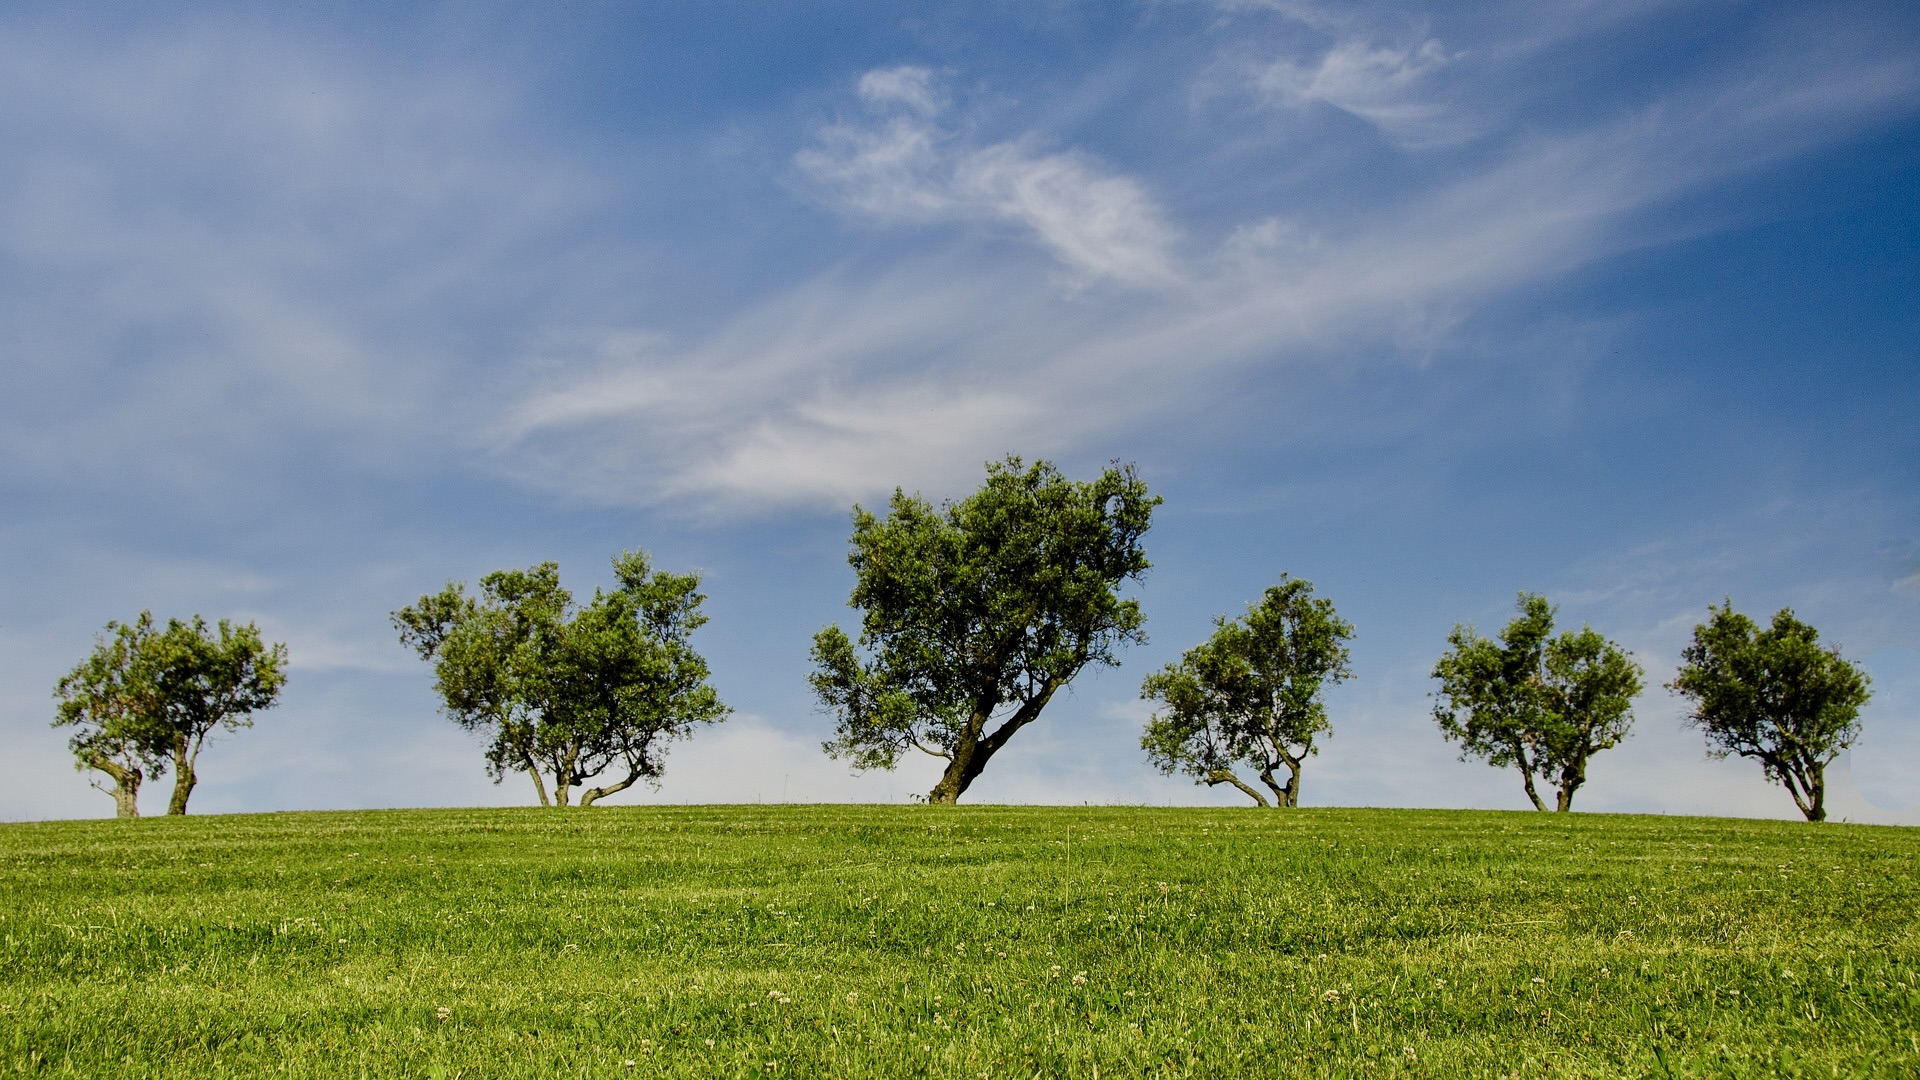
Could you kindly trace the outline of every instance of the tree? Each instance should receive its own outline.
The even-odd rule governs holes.
[[[1016,732],[1035,720],[1055,693],[1090,663],[1115,665],[1121,645],[1144,640],[1139,603],[1116,594],[1121,582],[1139,579],[1149,566],[1140,543],[1159,498],[1151,496],[1132,466],[1116,464],[1088,483],[1071,481],[1045,460],[1026,467],[1016,455],[988,465],[986,483],[970,497],[935,508],[922,498],[895,491],[884,519],[855,506],[849,561],[858,576],[849,605],[864,610],[858,649],[839,626],[827,627],[814,637],[812,687],[836,722],[836,737],[823,748],[860,769],[889,768],[910,748],[947,761],[942,777],[928,795],[929,803],[954,804]]]
[[[528,772],[543,806],[567,806],[573,788],[584,788],[577,801],[582,808],[644,780],[657,786],[670,742],[691,736],[695,725],[722,721],[730,712],[707,682],[709,667],[687,640],[704,622],[698,575],[652,571],[647,554],[633,550],[612,559],[618,586],[580,607],[560,584],[557,565],[548,561],[525,571],[498,571],[482,577],[477,599],[456,582],[391,615],[403,643],[433,664],[444,713],[465,729],[490,734],[486,767],[497,784],[508,770]],[[612,769],[610,783],[586,786]]]
[[[1519,616],[1508,624],[1498,642],[1478,636],[1470,626],[1457,626],[1448,639],[1453,648],[1439,659],[1431,675],[1441,683],[1434,714],[1446,738],[1462,744],[1462,760],[1477,756],[1500,768],[1516,766],[1522,774],[1525,792],[1538,811],[1548,809],[1535,789],[1536,776],[1557,783],[1556,811],[1569,811],[1575,791],[1585,783],[1590,756],[1619,744],[1630,732],[1632,700],[1643,690],[1642,669],[1624,650],[1588,627],[1551,637],[1555,609],[1540,595],[1521,593],[1518,600]]]
[[[1233,772],[1235,763],[1251,767],[1282,809],[1299,805],[1301,773],[1306,758],[1317,752],[1315,737],[1331,728],[1321,699],[1325,685],[1350,678],[1348,641],[1354,628],[1336,615],[1331,600],[1314,597],[1311,582],[1283,576],[1241,620],[1216,617],[1214,636],[1143,682],[1142,697],[1165,705],[1150,721],[1141,742],[1151,762],[1166,774],[1185,773],[1208,785],[1231,784],[1266,808],[1267,798]],[[1283,785],[1274,774],[1284,764],[1290,776]]]
[[[1859,736],[1858,711],[1871,698],[1869,676],[1841,656],[1837,647],[1821,648],[1816,629],[1796,619],[1791,610],[1781,609],[1764,631],[1749,617],[1733,611],[1729,599],[1723,607],[1709,607],[1710,620],[1695,627],[1692,642],[1682,651],[1683,664],[1668,689],[1691,700],[1690,724],[1704,733],[1712,756],[1722,758],[1735,754],[1761,761],[1766,777],[1785,786],[1807,821],[1824,821],[1824,768]]]
[[[135,696],[147,683],[143,671],[136,670],[154,633],[150,613],[143,613],[132,627],[111,621],[106,625],[112,639],[96,637],[93,654],[57,682],[54,695],[60,701],[54,725],[79,728],[68,741],[77,769],[101,771],[113,784],[107,790],[115,800],[117,818],[138,818],[138,792],[144,779],[162,774],[166,762],[162,741],[146,722],[152,707]]]
[[[255,625],[236,626],[224,619],[211,629],[198,614],[187,622],[171,618],[164,629],[157,629],[150,612],[143,611],[132,624],[108,623],[111,640],[97,639],[93,654],[57,683],[54,696],[60,700],[55,725],[79,728],[69,742],[79,768],[98,770],[112,779],[118,817],[137,817],[137,794],[144,777],[159,776],[170,766],[176,778],[167,813],[183,815],[198,778],[196,759],[215,730],[232,731],[252,726],[251,713],[273,706],[285,684],[286,646],[265,644]]]

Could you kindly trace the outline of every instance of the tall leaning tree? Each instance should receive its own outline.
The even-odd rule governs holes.
[[[1557,786],[1554,810],[1570,811],[1574,794],[1586,781],[1591,755],[1619,744],[1630,732],[1632,700],[1643,690],[1642,669],[1624,649],[1587,627],[1553,636],[1554,609],[1543,596],[1521,593],[1518,600],[1519,615],[1506,626],[1498,640],[1481,637],[1469,626],[1457,626],[1449,637],[1451,648],[1436,664],[1431,676],[1440,682],[1433,714],[1447,740],[1461,743],[1463,759],[1478,756],[1497,768],[1514,767],[1521,773],[1525,793],[1537,810],[1547,810],[1535,784],[1541,778]]]
[[[1690,723],[1705,735],[1712,757],[1743,756],[1759,761],[1767,778],[1785,786],[1807,821],[1825,820],[1824,768],[1859,736],[1858,712],[1871,697],[1869,677],[1834,647],[1821,647],[1817,630],[1783,608],[1765,629],[1731,607],[1730,600],[1723,607],[1710,607],[1708,621],[1696,626],[1691,643],[1683,650],[1681,669],[1667,688],[1691,701]]]
[[[1350,677],[1348,642],[1354,627],[1336,614],[1331,600],[1315,596],[1311,582],[1285,576],[1239,619],[1216,618],[1213,636],[1143,682],[1142,697],[1160,703],[1140,743],[1152,763],[1165,774],[1184,773],[1207,785],[1231,784],[1261,806],[1298,807],[1305,759],[1317,752],[1316,739],[1331,730],[1323,700],[1324,689]],[[1274,803],[1235,772],[1235,766],[1249,768],[1274,797]],[[1288,777],[1283,783],[1276,774],[1284,767]]]
[[[945,761],[942,775],[927,797],[931,804],[954,804],[1016,733],[1038,718],[1052,697],[1089,664],[1116,665],[1119,647],[1144,639],[1138,601],[1118,595],[1123,583],[1139,580],[1149,566],[1141,542],[1158,500],[1130,465],[1114,464],[1092,481],[1072,481],[1050,463],[1010,457],[987,465],[986,482],[975,494],[937,507],[896,489],[884,518],[855,506],[849,561],[857,575],[849,606],[863,610],[858,645],[838,626],[827,627],[814,637],[812,688],[836,722],[835,736],[823,749],[859,769],[892,768],[909,749]]]
[[[266,643],[254,624],[235,625],[225,619],[210,627],[199,615],[157,627],[150,612],[143,611],[133,623],[110,622],[91,655],[58,682],[54,693],[59,702],[55,725],[76,728],[69,744],[79,768],[99,771],[112,780],[118,817],[137,817],[137,796],[142,781],[171,769],[175,777],[167,813],[183,815],[199,778],[198,758],[212,734],[252,726],[251,714],[275,704],[286,680],[286,646]]]
[[[577,787],[582,808],[643,781],[657,786],[671,742],[690,737],[697,725],[719,722],[730,712],[708,683],[709,667],[688,639],[704,622],[698,575],[654,570],[645,552],[629,551],[613,558],[616,586],[579,605],[561,584],[556,563],[490,573],[481,579],[476,597],[454,582],[391,615],[402,642],[433,664],[444,713],[463,728],[487,735],[486,769],[497,784],[507,772],[526,772],[542,806],[568,806]]]

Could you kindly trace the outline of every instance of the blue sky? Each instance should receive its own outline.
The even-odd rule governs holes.
[[[1053,459],[1080,476],[1128,459],[1162,496],[1142,597],[1150,639],[1114,670],[1086,673],[974,786],[974,801],[1232,803],[1243,797],[1157,776],[1139,754],[1139,682],[1284,573],[1309,578],[1356,624],[1355,679],[1328,697],[1335,732],[1305,776],[1306,804],[1522,807],[1514,776],[1456,759],[1431,722],[1428,671],[1456,621],[1497,630],[1524,588],[1632,648],[1650,673],[1631,740],[1597,759],[1582,809],[1792,816],[1792,802],[1744,762],[1711,762],[1663,689],[1691,627],[1722,597],[1759,617],[1789,605],[1871,671],[1878,693],[1833,795],[1836,816],[1920,823],[1920,15],[1909,3],[1490,3],[1466,6],[1150,0],[1146,3],[398,5],[9,5],[0,19],[0,686],[0,819],[105,815],[113,805],[70,768],[49,692],[108,619],[192,614],[255,620],[293,654],[284,703],[206,754],[195,811],[530,802],[525,780],[486,781],[478,745],[436,714],[427,670],[395,641],[386,613],[445,582],[552,558],[579,592],[608,582],[610,554],[633,546],[705,575],[712,621],[699,637],[735,718],[676,750],[655,801],[901,800],[932,785],[925,767],[855,776],[816,749],[830,728],[804,686],[810,635],[846,610],[848,507],[905,489],[958,497],[1006,452]]]

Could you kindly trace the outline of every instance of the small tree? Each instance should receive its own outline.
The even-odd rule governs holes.
[[[147,644],[154,634],[150,613],[144,613],[132,626],[109,621],[106,628],[111,638],[96,637],[93,654],[57,682],[54,695],[59,701],[54,725],[78,728],[68,741],[78,770],[95,770],[105,775],[112,785],[109,789],[92,780],[93,786],[109,792],[115,800],[117,818],[138,818],[138,792],[144,779],[160,775],[165,769],[164,741],[149,723],[154,705],[135,696],[151,683],[136,666],[146,660]]]
[[[176,778],[167,813],[184,814],[198,778],[197,757],[214,731],[251,727],[251,713],[274,705],[285,682],[286,646],[265,644],[253,623],[237,627],[224,619],[211,629],[198,614],[189,622],[171,618],[164,629],[156,629],[150,612],[143,612],[132,624],[108,623],[111,640],[97,638],[94,653],[58,682],[54,694],[60,702],[55,725],[79,728],[69,742],[79,767],[100,771],[112,779],[118,817],[137,817],[137,794],[143,778],[160,775],[170,765]]]
[[[1695,627],[1692,642],[1682,651],[1683,664],[1668,689],[1691,700],[1689,723],[1705,734],[1711,755],[1721,759],[1733,754],[1760,760],[1767,778],[1784,785],[1807,820],[1824,821],[1824,768],[1859,736],[1858,710],[1870,699],[1869,677],[1832,647],[1821,648],[1816,629],[1796,619],[1789,609],[1779,611],[1764,631],[1749,617],[1731,610],[1730,599],[1723,608],[1710,606],[1710,620]]]
[[[939,508],[896,490],[884,519],[855,506],[850,561],[858,577],[849,605],[863,609],[859,648],[835,625],[814,638],[812,687],[836,722],[836,737],[823,748],[859,768],[892,768],[909,747],[948,763],[928,802],[954,804],[1016,732],[1036,719],[1054,694],[1090,663],[1116,665],[1119,646],[1144,639],[1139,604],[1116,594],[1121,582],[1138,579],[1149,566],[1140,542],[1157,503],[1131,466],[1114,465],[1091,482],[1073,482],[1044,460],[1029,467],[1011,456],[987,467],[987,481],[977,493]]]
[[[498,571],[481,579],[478,599],[456,583],[392,614],[402,641],[433,663],[444,712],[467,730],[488,732],[487,770],[497,784],[510,769],[528,772],[542,805],[567,806],[576,786],[581,807],[645,781],[657,785],[670,742],[690,736],[695,724],[721,722],[729,712],[708,684],[708,666],[687,640],[704,621],[698,575],[652,571],[645,552],[623,552],[612,561],[619,587],[579,607],[560,583],[556,564],[547,562],[525,571]],[[586,786],[611,768],[610,783]]]
[[[1250,767],[1274,797],[1274,807],[1298,807],[1304,759],[1317,752],[1316,736],[1331,729],[1321,697],[1326,685],[1350,678],[1348,646],[1354,628],[1336,615],[1330,600],[1314,597],[1311,582],[1284,576],[1242,620],[1216,617],[1213,637],[1143,682],[1142,697],[1164,704],[1149,722],[1141,743],[1151,762],[1165,774],[1184,773],[1207,785],[1231,784],[1263,807],[1270,805],[1263,794],[1234,773],[1236,763]],[[1290,774],[1284,784],[1274,774],[1283,764]]]
[[[1543,596],[1521,593],[1518,600],[1519,616],[1507,625],[1499,642],[1480,637],[1470,626],[1457,626],[1448,639],[1453,648],[1439,659],[1431,675],[1442,683],[1433,714],[1447,739],[1462,744],[1462,760],[1478,756],[1496,767],[1518,767],[1527,796],[1538,810],[1548,810],[1536,790],[1536,776],[1557,783],[1556,811],[1569,811],[1575,791],[1584,784],[1590,756],[1620,743],[1631,730],[1631,701],[1643,690],[1642,669],[1624,650],[1587,627],[1551,638],[1555,612]]]

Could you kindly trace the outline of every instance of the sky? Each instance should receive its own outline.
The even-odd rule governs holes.
[[[1246,797],[1155,773],[1140,751],[1140,683],[1285,574],[1308,579],[1355,625],[1352,679],[1326,695],[1334,730],[1305,770],[1303,805],[1525,808],[1518,775],[1460,759],[1433,723],[1430,670],[1456,623],[1497,632],[1527,590],[1630,649],[1648,673],[1630,739],[1596,758],[1577,810],[1794,817],[1793,801],[1746,760],[1712,761],[1665,684],[1710,603],[1765,617],[1790,607],[1873,678],[1861,739],[1832,772],[1834,818],[1920,825],[1920,10],[1903,0],[1823,5],[1697,0],[1432,5],[1274,0],[711,3],[8,5],[0,12],[0,810],[0,820],[109,816],[114,804],[73,767],[50,692],[110,621],[154,615],[252,621],[291,653],[283,701],[203,755],[193,812],[532,803],[527,779],[487,780],[480,743],[437,712],[430,669],[397,641],[388,613],[445,584],[552,559],[577,594],[611,584],[611,556],[642,547],[664,568],[702,573],[711,622],[694,636],[734,716],[673,749],[662,784],[612,802],[906,801],[933,786],[932,760],[861,774],[819,751],[833,727],[806,687],[811,635],[833,621],[856,630],[846,555],[852,505],[882,506],[893,489],[963,498],[1004,454],[1050,459],[1077,478],[1129,461],[1160,496],[1139,597],[1149,640],[1073,682],[968,791],[971,802],[1236,805]]]

